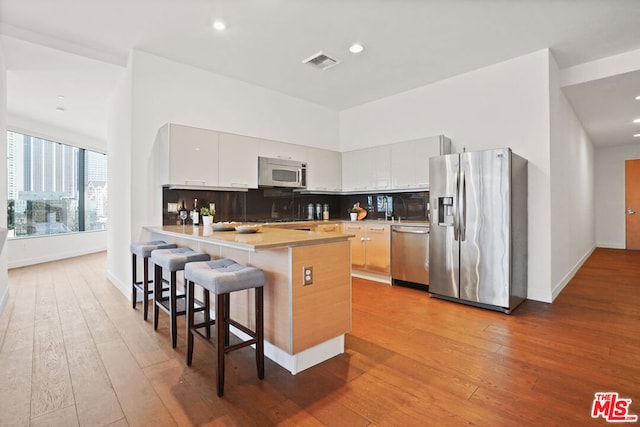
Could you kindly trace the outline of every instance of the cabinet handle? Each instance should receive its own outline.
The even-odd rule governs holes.
[[[399,188],[408,188],[412,185],[408,184],[404,184],[402,185],[397,185],[394,187]]]
[[[371,226],[370,231],[377,231],[381,232],[385,231],[385,227],[372,227]]]
[[[248,184],[244,183],[232,183],[234,182],[230,183],[231,187],[248,187]]]
[[[198,184],[202,185],[206,184],[206,181],[204,180],[190,179],[186,179],[185,182],[186,185],[194,185]]]
[[[277,155],[276,158],[280,159],[291,160],[292,158],[291,156],[281,155]]]

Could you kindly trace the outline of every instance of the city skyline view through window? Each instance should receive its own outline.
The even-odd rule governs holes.
[[[9,237],[24,237],[106,229],[108,200],[107,193],[107,156],[104,154],[15,132],[7,131],[8,193],[8,219]]]

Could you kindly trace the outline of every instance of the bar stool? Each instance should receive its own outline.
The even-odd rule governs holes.
[[[155,265],[155,277],[163,277],[163,269],[170,272],[169,289],[169,295],[165,296],[162,291],[161,284],[163,282],[158,280],[154,281],[154,330],[157,330],[158,324],[159,310],[163,310],[170,315],[172,348],[175,348],[177,344],[177,316],[185,314],[185,310],[178,311],[177,300],[185,298],[185,294],[177,295],[177,271],[183,270],[188,263],[211,260],[208,254],[195,251],[189,248],[174,248],[172,249],[158,249],[151,252],[151,260]],[[199,308],[198,311],[205,311],[205,317],[209,318],[209,304],[208,295],[205,296],[204,306]]]
[[[192,362],[194,334],[198,336],[210,345],[216,347],[217,359],[216,379],[217,383],[217,395],[222,397],[224,390],[224,354],[251,345],[256,344],[256,359],[257,371],[259,379],[264,379],[264,330],[263,307],[263,288],[265,281],[265,276],[263,271],[257,268],[244,266],[229,259],[220,259],[206,262],[197,262],[186,265],[184,274],[187,285],[186,291],[187,333],[187,348],[186,363],[190,366]],[[254,331],[230,318],[230,293],[255,287],[255,316],[256,322]],[[201,286],[206,294],[213,292],[216,296],[215,320],[207,319],[200,323],[195,323],[194,284]],[[230,346],[229,337],[229,325],[233,326],[252,337],[248,340]],[[216,325],[216,344],[207,337],[198,330],[204,327],[209,329],[211,325]]]
[[[157,240],[158,241],[130,243],[130,251],[132,254],[132,306],[135,310],[137,302],[137,291],[140,290],[143,296],[143,317],[146,322],[148,315],[148,296],[153,293],[153,289],[149,289],[149,283],[154,283],[149,278],[149,267],[148,263],[152,251],[158,249],[165,249],[176,248],[178,245],[166,243],[165,241]],[[143,269],[144,267],[143,279],[140,283],[137,279],[137,256],[143,257]]]

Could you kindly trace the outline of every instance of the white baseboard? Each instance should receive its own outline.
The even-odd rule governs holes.
[[[574,266],[564,277],[552,290],[552,302],[556,298],[574,276],[587,259],[592,254],[596,247],[594,245]]]
[[[13,262],[9,262],[8,267],[10,269],[28,266],[70,258],[75,257],[92,254],[93,253],[102,252],[106,249],[103,247],[97,247],[95,248],[83,248],[78,250],[63,252],[58,252],[33,258],[23,259]]]
[[[391,277],[386,275],[377,274],[359,270],[353,270],[352,268],[351,276],[367,280],[374,281],[391,285]]]
[[[618,244],[612,243],[598,243],[596,246],[600,248],[613,249],[626,249],[626,247],[627,246]]]
[[[310,348],[293,355],[288,353],[265,340],[264,343],[264,352],[265,356],[287,370],[294,375],[340,354],[344,353],[344,335],[340,335]],[[233,334],[244,340],[251,339],[248,335],[231,325],[230,329]]]
[[[120,280],[109,270],[107,270],[107,279],[126,297],[130,302],[131,298],[131,289],[132,285],[124,283]]]
[[[8,285],[1,297],[0,295],[0,314],[2,314],[6,306],[10,293],[10,291]]]

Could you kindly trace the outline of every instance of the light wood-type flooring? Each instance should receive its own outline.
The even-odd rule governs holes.
[[[241,426],[295,425],[310,426],[444,426],[467,425],[492,426],[576,426],[608,424],[601,418],[590,418],[594,392],[612,391],[632,400],[629,412],[640,415],[640,252],[597,249],[552,305],[527,300],[511,316],[430,298],[426,292],[353,279],[353,331],[346,336],[346,353],[294,376],[267,359],[265,380],[257,380],[252,349],[246,348],[228,355],[225,395],[219,399],[215,394],[213,349],[196,340],[193,367],[185,367],[184,320],[180,321],[178,349],[171,350],[167,316],[161,313],[159,332],[154,332],[151,321],[143,322],[140,308],[133,310],[128,299],[105,279],[106,257],[103,253],[9,271],[10,297],[0,320],[0,426],[99,426],[180,425]]]

